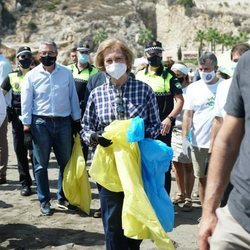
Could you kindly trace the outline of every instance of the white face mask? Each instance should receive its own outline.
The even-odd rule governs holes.
[[[212,81],[214,79],[215,75],[215,71],[207,72],[205,72],[199,71],[200,76],[202,80],[206,83],[208,83]]]
[[[111,77],[116,79],[116,80],[120,79],[122,75],[125,75],[123,74],[127,71],[127,67],[126,64],[122,63],[113,63],[107,66],[106,67],[106,71]]]

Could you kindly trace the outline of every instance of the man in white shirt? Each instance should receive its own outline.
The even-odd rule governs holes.
[[[218,87],[215,100],[214,111],[214,118],[212,127],[211,132],[210,142],[209,153],[211,153],[214,142],[215,139],[223,123],[224,118],[226,114],[224,108],[227,98],[230,86],[231,86],[232,78],[231,78],[222,82]],[[232,70],[234,71],[238,62],[240,58],[244,53],[250,49],[250,46],[247,44],[237,44],[232,48],[231,52]],[[222,207],[226,205],[228,198],[233,186],[232,186],[230,182],[224,194],[221,204]]]
[[[201,204],[203,204],[206,182],[206,166],[209,156],[208,152],[210,140],[210,133],[214,116],[213,113],[214,104],[217,87],[222,80],[218,78],[215,73],[217,69],[217,58],[212,52],[204,52],[199,59],[199,72],[201,79],[193,83],[187,87],[186,97],[183,109],[184,110],[182,130],[183,142],[183,153],[187,155],[191,152],[191,154],[194,170],[194,174],[196,178],[199,178],[199,193]],[[191,140],[191,144],[188,140],[188,133],[192,127]]]

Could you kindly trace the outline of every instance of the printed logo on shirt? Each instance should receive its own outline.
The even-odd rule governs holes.
[[[209,107],[213,107],[215,103],[215,97],[210,97],[212,98],[208,98],[206,106],[207,105]]]

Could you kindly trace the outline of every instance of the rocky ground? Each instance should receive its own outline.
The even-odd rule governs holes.
[[[6,184],[0,186],[0,249],[105,249],[104,237],[102,223],[101,219],[96,219],[92,217],[94,212],[99,206],[98,194],[95,183],[91,181],[92,195],[91,212],[89,216],[82,212],[72,213],[65,211],[59,210],[56,205],[56,193],[57,165],[53,154],[51,154],[51,162],[49,170],[50,185],[52,196],[52,205],[55,209],[53,216],[45,217],[40,215],[39,206],[36,193],[35,186],[32,185],[33,195],[26,197],[20,196],[20,186],[18,180],[18,175],[15,156],[13,150],[12,139],[9,126],[9,161],[7,177],[8,180]],[[193,250],[198,249],[197,240],[197,220],[200,216],[201,210],[199,202],[195,199],[193,212],[181,212],[180,206],[175,208],[175,226],[173,230],[169,235],[176,243],[176,249],[189,250]],[[141,250],[152,250],[157,249],[150,240],[146,240],[142,243]],[[176,191],[176,183],[174,179],[172,181],[172,197]]]

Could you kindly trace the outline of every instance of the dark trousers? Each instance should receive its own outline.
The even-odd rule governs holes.
[[[24,139],[23,126],[17,114],[14,114],[12,118],[12,130],[13,138],[14,150],[16,155],[18,167],[19,174],[19,178],[22,185],[23,186],[31,186],[32,184],[32,180],[29,172],[28,151],[24,144]]]
[[[124,196],[124,192],[112,192],[98,184],[98,187],[101,205],[102,219],[104,228],[106,244],[106,250],[139,250],[140,248],[141,240],[136,240],[128,238],[124,236],[124,232],[122,228],[122,220],[121,222],[122,214],[122,209]]]

